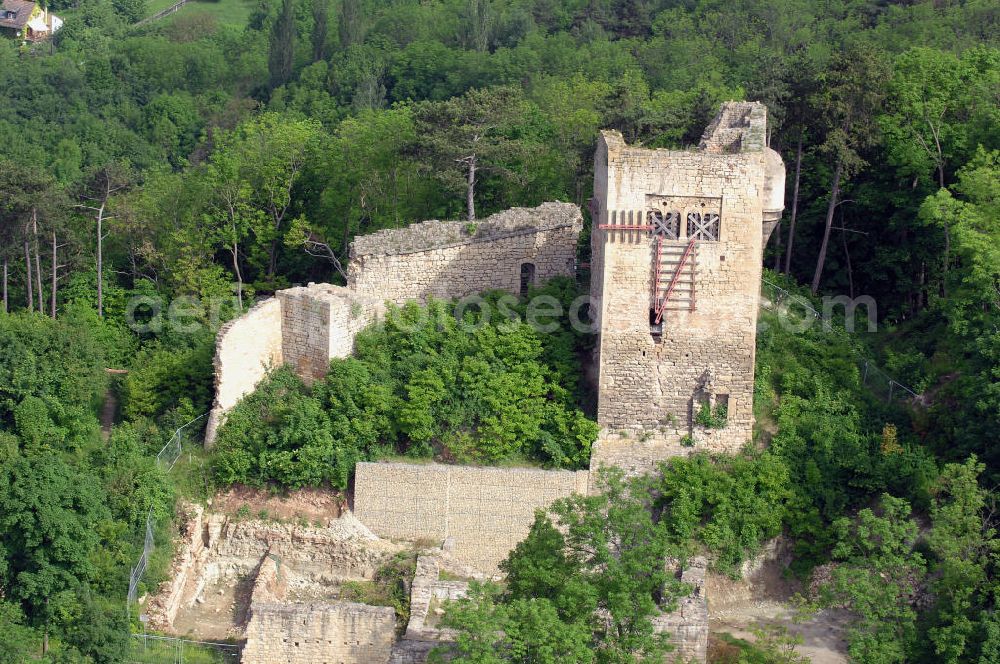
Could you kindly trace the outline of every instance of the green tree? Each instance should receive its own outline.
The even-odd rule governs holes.
[[[878,128],[876,120],[885,96],[885,86],[888,79],[888,68],[883,56],[870,46],[862,45],[846,49],[835,57],[822,77],[821,87],[815,103],[826,132],[825,139],[819,149],[832,160],[832,178],[823,234],[810,290],[815,294],[820,286],[834,214],[838,205],[843,181],[860,170],[866,163],[861,152],[876,141]]]
[[[978,478],[985,466],[972,457],[963,464],[949,464],[944,467],[936,486],[930,513],[932,526],[928,539],[929,548],[934,557],[933,575],[930,587],[936,602],[930,615],[933,626],[927,630],[938,660],[950,664],[967,661],[970,651],[974,651],[980,625],[977,614],[991,603],[988,577],[992,559],[1000,550],[1000,542],[986,512],[989,494],[978,485]]]
[[[828,601],[845,604],[858,616],[849,631],[849,652],[852,659],[878,664],[907,661],[917,637],[917,614],[913,605],[918,587],[922,582],[927,567],[924,557],[913,549],[917,534],[917,526],[910,516],[911,509],[907,501],[884,494],[876,510],[866,508],[860,511],[856,519],[841,518],[832,525],[838,538],[832,554],[839,563],[833,568],[831,584],[827,589]]]
[[[94,569],[92,560],[100,540],[97,525],[108,517],[94,478],[71,467],[57,453],[44,452],[31,456],[18,455],[4,462],[0,477],[0,584],[6,597],[20,601],[37,623],[47,628],[57,614],[53,601],[62,592],[74,589],[88,581]]]
[[[313,22],[312,41],[312,58],[314,62],[326,60],[329,56],[328,42],[329,36],[329,0],[313,0],[312,5]]]
[[[293,0],[283,0],[280,11],[271,28],[269,46],[268,69],[270,77],[270,88],[273,90],[286,84],[291,80],[293,71],[295,33]]]
[[[469,221],[476,220],[475,197],[478,173],[484,171],[505,179],[515,179],[523,176],[509,167],[511,160],[528,155],[536,147],[517,135],[517,127],[526,112],[522,92],[509,86],[501,88],[469,90],[465,95],[442,102],[419,104],[414,110],[419,140],[418,149],[435,174],[449,190],[465,191],[466,215]]]
[[[475,587],[469,598],[447,607],[443,623],[458,630],[458,662],[478,663],[561,661],[586,663],[633,664],[662,661],[669,648],[665,635],[655,633],[651,619],[661,611],[669,611],[687,589],[665,570],[664,559],[678,551],[670,543],[665,521],[654,519],[653,490],[648,478],[625,480],[618,469],[601,472],[602,494],[591,496],[575,495],[555,502],[547,514],[538,512],[528,537],[514,549],[500,567],[508,575],[505,593],[491,585]]]

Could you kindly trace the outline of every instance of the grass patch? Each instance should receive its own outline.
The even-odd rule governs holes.
[[[397,620],[397,631],[400,635],[405,631],[410,615],[410,596],[408,591],[414,575],[416,566],[416,558],[412,553],[398,553],[378,569],[372,580],[345,582],[341,588],[341,600],[356,602],[374,606],[386,606],[394,609]]]
[[[177,0],[148,0],[147,7],[146,16],[152,16],[159,12],[168,8],[177,2]]]
[[[161,23],[166,24],[178,16],[193,17],[199,15],[212,17],[218,25],[228,25],[245,26],[254,8],[254,4],[249,0],[226,0],[208,1],[190,0],[187,4],[174,14],[163,19]],[[166,2],[158,11],[170,6],[174,2]],[[166,0],[151,0],[151,7],[155,3],[163,2]]]

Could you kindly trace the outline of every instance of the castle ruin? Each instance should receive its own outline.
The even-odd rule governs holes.
[[[570,493],[593,490],[597,469],[604,464],[644,473],[671,456],[701,450],[732,452],[751,441],[756,323],[763,247],[784,206],[784,167],[778,154],[766,146],[766,109],[761,103],[725,103],[695,150],[654,150],[628,146],[618,132],[602,132],[595,159],[590,308],[599,339],[594,359],[600,436],[593,449],[589,472],[360,464],[356,473],[355,515],[377,537],[440,542],[455,560],[488,575],[530,528],[534,510]],[[352,244],[347,287],[317,284],[280,291],[219,331],[215,360],[216,398],[205,437],[210,446],[227,413],[275,367],[288,363],[307,381],[325,375],[331,358],[349,356],[356,333],[380,317],[385,303],[460,297],[495,288],[523,295],[532,284],[577,272],[577,244],[584,225],[580,210],[569,203],[547,203],[535,208],[508,210],[475,223],[431,221],[356,238]],[[681,650],[704,662],[707,637],[705,598],[700,582],[697,593],[683,603],[684,611],[660,621],[665,629],[675,630]],[[266,637],[257,629],[255,647],[274,661],[282,646],[266,646],[260,639],[288,639],[281,626],[297,625],[302,616],[286,617],[277,609]],[[393,656],[393,661],[420,661],[420,648]],[[358,617],[353,609],[328,618],[335,624]],[[380,635],[375,660],[392,651]],[[365,615],[365,620],[377,622],[383,635],[385,616]],[[337,661],[361,661],[345,650]],[[282,657],[276,661],[314,661]]]

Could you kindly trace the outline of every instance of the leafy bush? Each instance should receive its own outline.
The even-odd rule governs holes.
[[[378,606],[388,606],[395,610],[399,631],[405,631],[410,615],[410,588],[416,568],[416,560],[412,554],[401,552],[379,567],[371,581],[360,581],[346,582],[342,588],[340,599]]]
[[[657,487],[659,509],[663,512],[662,519],[676,544],[684,547],[698,541],[714,554],[715,566],[732,574],[743,561],[757,552],[762,542],[779,534],[782,529],[792,491],[788,469],[783,460],[768,452],[753,456],[720,457],[714,460],[706,454],[675,458],[662,465]]]
[[[425,308],[412,303],[391,310],[385,322],[357,335],[355,357],[333,360],[327,377],[307,388],[287,369],[279,370],[234,409],[219,434],[215,462],[217,477],[223,482],[277,483],[294,487],[328,482],[343,489],[357,461],[395,454],[484,463],[532,460],[554,467],[580,467],[588,464],[590,447],[598,428],[576,405],[581,392],[576,356],[584,341],[562,321],[552,333],[543,333],[509,315],[522,316],[525,307],[513,297],[491,292],[485,309],[456,318],[454,304],[432,300]],[[538,291],[568,302],[576,294],[571,282],[560,279]]]
[[[703,402],[696,414],[695,420],[698,425],[708,428],[716,429],[725,427],[728,417],[728,408],[726,404],[720,403],[713,409],[708,402]]]

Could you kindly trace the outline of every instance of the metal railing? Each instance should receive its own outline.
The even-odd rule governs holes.
[[[919,398],[919,394],[909,387],[891,377],[882,370],[868,357],[863,354],[858,348],[854,348],[855,357],[862,375],[862,383],[872,392],[888,402],[899,401],[911,402]],[[807,298],[793,293],[763,278],[761,305],[769,309],[778,310],[784,301],[794,301],[796,306],[801,308],[805,317],[811,316],[818,321],[822,319],[822,314],[813,307]],[[828,320],[823,323],[829,325]]]
[[[199,641],[145,634],[134,634],[128,662],[133,664],[237,664],[240,660],[240,649],[237,645],[225,643]]]
[[[205,417],[208,413],[203,413],[175,430],[172,436],[157,455],[157,465],[166,472],[171,471],[182,451],[182,433],[191,425]]]
[[[133,635],[129,664],[238,664],[241,650],[237,645],[214,642],[204,642],[165,636],[143,633]],[[130,624],[132,606],[138,602],[138,589],[149,564],[150,558],[155,548],[154,529],[155,521],[152,505],[147,513],[143,550],[135,566],[130,571],[126,605]],[[156,460],[158,467],[166,472],[171,472],[182,452],[184,439],[193,425],[208,414],[204,413],[177,428],[157,455]],[[140,616],[140,620],[145,624],[145,616]]]
[[[180,1],[162,10],[151,16],[145,18],[133,24],[133,27],[139,27],[156,21],[179,11],[189,0],[180,0]]]

